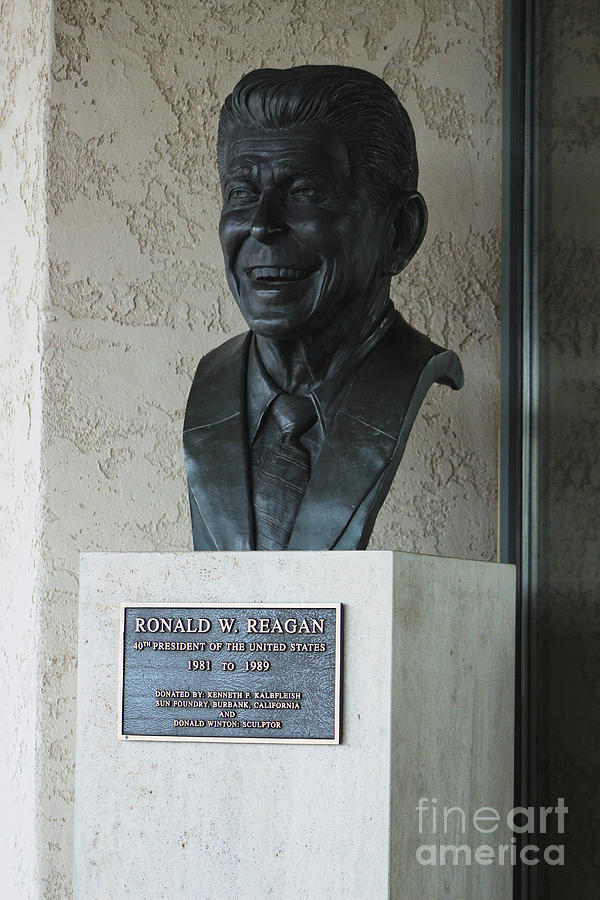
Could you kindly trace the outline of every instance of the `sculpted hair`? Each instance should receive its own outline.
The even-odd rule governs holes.
[[[377,76],[357,68],[337,66],[302,66],[289,69],[261,69],[250,72],[239,81],[225,101],[220,114],[217,147],[219,171],[222,178],[225,165],[225,152],[228,136],[235,124],[271,130],[308,122],[320,123],[336,130],[342,138],[348,151],[351,173],[354,178],[363,178],[375,202],[384,208],[398,192],[417,190],[418,168],[414,132],[408,114],[390,87]]]

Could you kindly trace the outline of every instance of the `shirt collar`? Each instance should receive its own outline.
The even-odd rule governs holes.
[[[256,341],[253,336],[250,346],[247,373],[247,413],[249,440],[251,445],[254,441],[265,414],[273,400],[281,393],[281,389],[270,376],[260,358],[256,346]]]
[[[391,305],[389,311],[373,330],[349,356],[335,374],[325,379],[309,395],[313,401],[321,427],[325,436],[329,431],[347,388],[352,373],[383,336],[397,316],[397,311]],[[248,360],[247,379],[247,409],[249,442],[253,443],[268,409],[272,402],[282,391],[269,374],[261,360],[256,345],[254,337],[251,342]]]

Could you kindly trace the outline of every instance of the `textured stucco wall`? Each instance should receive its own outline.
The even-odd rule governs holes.
[[[0,247],[0,682],[3,691],[0,707],[0,895],[21,898],[37,897],[35,768],[37,697],[37,615],[39,587],[41,483],[40,478],[41,416],[41,324],[47,293],[44,157],[44,118],[49,94],[50,0],[5,0],[0,5]]]
[[[165,550],[190,548],[191,542],[180,438],[184,406],[198,357],[245,327],[226,289],[216,230],[219,202],[214,152],[217,116],[221,102],[239,76],[255,66],[329,62],[360,65],[384,77],[406,102],[416,129],[422,171],[421,188],[429,203],[431,227],[423,249],[393,290],[396,302],[412,324],[461,353],[468,385],[460,395],[437,387],[424,406],[395,485],[381,514],[371,546],[490,559],[494,556],[496,526],[499,159],[499,20],[496,0],[381,0],[309,0],[171,1],[165,0],[61,0],[57,3],[49,155],[49,204],[51,303],[45,341],[45,548],[50,588],[44,606],[44,791],[42,799],[47,897],[64,898],[69,891],[73,792],[77,569],[79,550]]]
[[[536,763],[540,803],[549,804],[562,795],[569,808],[566,835],[557,836],[566,843],[566,867],[559,869],[539,866],[539,897],[550,900],[597,896],[600,876],[597,797],[600,778],[600,605],[597,598],[600,570],[600,190],[597,171],[600,148],[600,75],[597,62],[600,37],[600,8],[595,0],[554,0],[546,5],[540,31],[539,54],[540,123],[539,170],[540,225],[538,266],[541,349],[539,535],[538,704]]]

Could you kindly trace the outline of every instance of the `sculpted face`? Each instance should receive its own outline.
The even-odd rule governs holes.
[[[335,131],[324,126],[309,123],[268,132],[240,125],[231,131],[226,150],[225,170],[222,179],[223,205],[219,230],[229,286],[250,328],[262,335],[276,337],[301,335],[324,327],[343,315],[350,321],[365,303],[365,297],[377,290],[385,279],[382,263],[387,218],[371,209],[366,188],[352,181],[346,147]]]

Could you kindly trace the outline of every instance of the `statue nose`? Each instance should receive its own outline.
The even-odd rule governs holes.
[[[265,244],[271,243],[286,231],[285,226],[276,199],[268,194],[264,193],[256,210],[250,229],[251,235],[258,241]]]
[[[259,242],[267,244],[273,242],[278,236],[282,234],[284,230],[281,225],[261,224],[254,223],[251,227],[250,231],[252,236]]]

